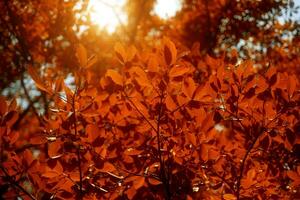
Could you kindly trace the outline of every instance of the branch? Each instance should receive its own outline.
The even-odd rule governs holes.
[[[162,179],[163,185],[164,187],[165,197],[167,200],[171,199],[171,196],[169,188],[169,181],[167,176],[166,175],[164,160],[162,156],[161,148],[160,131],[160,125],[162,114],[162,107],[163,95],[160,95],[159,110],[159,112],[157,122],[157,142],[157,146],[159,155],[160,163],[160,167]]]
[[[162,156],[161,148],[160,131],[160,124],[162,117],[162,107],[163,95],[160,95],[160,101],[159,112],[157,122],[157,127],[155,128],[151,123],[145,116],[137,107],[131,99],[124,93],[124,95],[129,102],[130,102],[135,109],[150,126],[156,133],[157,141],[157,148],[159,155],[160,168],[161,172],[162,180],[164,188],[165,194],[165,198],[168,200],[172,199],[171,198],[171,194],[169,188],[169,181],[166,175],[166,174],[163,157]]]
[[[24,77],[22,73],[21,81],[21,85],[24,91],[24,93],[29,103],[29,107],[31,107],[33,111],[34,115],[36,115],[36,116],[40,122],[40,118],[38,113],[35,107],[34,108],[34,103],[31,99],[26,87],[24,81]]]
[[[40,100],[41,96],[38,96],[35,100],[31,101],[27,108],[20,114],[18,119],[13,125],[12,127],[15,131],[18,127],[18,126],[30,110],[32,105]]]
[[[80,195],[84,194],[83,193],[83,189],[82,185],[83,181],[82,174],[81,164],[80,147],[80,143],[77,148],[77,156],[78,162],[79,176],[80,180],[79,184],[80,190]],[[72,108],[74,116],[74,127],[75,137],[76,139],[78,135],[77,124],[77,120],[76,113],[75,102],[77,90],[74,93],[72,105]]]
[[[241,181],[243,177],[243,173],[245,166],[245,164],[252,150],[256,144],[256,143],[261,136],[266,132],[268,126],[280,117],[282,113],[280,112],[284,109],[281,109],[278,114],[277,114],[275,118],[274,118],[266,124],[265,128],[263,127],[260,133],[259,133],[251,144],[246,152],[246,153],[243,158],[242,161],[240,169],[240,173],[237,182],[237,188],[236,192],[237,200],[240,200],[240,193],[241,185]]]
[[[36,198],[26,190],[17,182],[12,179],[11,176],[10,176],[2,165],[0,165],[1,170],[2,170],[9,182],[9,183],[13,185],[13,187],[14,187],[20,190],[21,191],[31,199],[34,200],[36,200]]]
[[[157,134],[158,131],[151,123],[145,116],[137,107],[134,103],[128,96],[126,93],[123,93],[126,98],[131,104],[135,109],[141,116],[150,126]]]

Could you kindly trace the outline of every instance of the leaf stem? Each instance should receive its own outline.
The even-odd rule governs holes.
[[[77,147],[77,155],[78,163],[79,175],[80,181],[79,183],[80,195],[84,194],[83,193],[83,183],[82,185],[83,181],[82,174],[81,164],[80,147],[80,143]],[[77,124],[77,120],[76,113],[75,102],[77,90],[74,92],[72,104],[72,108],[74,116],[74,127],[75,137],[76,139],[78,135]]]

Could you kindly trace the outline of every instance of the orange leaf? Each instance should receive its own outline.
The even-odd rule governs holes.
[[[135,56],[137,52],[136,48],[133,46],[129,46],[129,48],[127,50],[127,61],[131,61]]]
[[[155,56],[151,56],[148,61],[147,67],[150,72],[158,72],[159,70],[159,66],[157,58]]]
[[[152,178],[148,178],[149,183],[152,185],[158,185],[162,184],[162,182],[156,179]]]
[[[108,162],[105,162],[103,168],[99,171],[106,172],[111,172],[116,170],[116,168],[114,167],[115,166]]]
[[[208,160],[208,154],[209,146],[206,144],[201,144],[200,153],[201,151],[200,156],[201,158],[204,162]]]
[[[177,105],[173,99],[170,95],[168,95],[165,100],[165,103],[168,110],[171,111],[175,110],[178,106]]]
[[[97,64],[98,58],[96,55],[94,55],[90,57],[87,61],[86,66],[85,64],[84,68],[89,68],[95,64],[96,62]]]
[[[169,76],[172,77],[176,77],[181,76],[188,72],[189,72],[190,68],[186,66],[182,65],[177,65],[173,67],[172,67],[169,73]]]
[[[126,52],[124,46],[120,43],[116,43],[114,47],[114,48],[116,55],[119,60],[121,64],[123,64],[127,61],[127,57]]]
[[[274,67],[269,67],[269,68],[265,75],[266,75],[267,78],[268,76],[269,80],[273,75],[277,73],[277,69]]]
[[[191,133],[187,133],[187,137],[190,142],[195,146],[197,145],[197,139],[195,135]]]
[[[177,51],[175,46],[174,43],[169,40],[170,39],[165,38],[164,41],[164,57],[167,65],[171,65],[175,63],[177,54]]]
[[[82,44],[78,44],[77,48],[76,49],[76,54],[78,61],[80,65],[80,67],[84,67],[87,63],[87,53],[85,48]]]
[[[63,172],[63,168],[59,161],[57,161],[56,165],[52,170],[51,168],[47,166],[46,168],[46,172],[43,174],[41,175],[44,177],[49,178],[53,178],[58,176],[62,174]]]
[[[36,144],[36,145],[40,144],[44,144],[46,142],[46,138],[44,136],[40,135],[35,135],[37,136],[34,136],[30,138],[30,144]]]
[[[255,178],[256,173],[255,169],[250,169],[247,173],[247,175],[245,179],[242,179],[242,184],[243,188],[247,189],[248,188],[252,186],[254,184],[255,184],[254,178]]]
[[[227,194],[223,195],[224,200],[236,200],[236,197],[232,194]]]
[[[211,148],[210,150],[209,148],[208,154],[208,158],[211,160],[217,160],[220,156],[220,155],[219,151],[216,150]]]
[[[124,154],[133,156],[134,155],[139,155],[144,151],[141,150],[137,150],[132,148],[128,148],[124,153]]]
[[[24,160],[26,161],[28,166],[30,166],[30,165],[33,161],[34,159],[31,151],[27,149],[25,150],[23,156],[24,154]]]
[[[267,89],[268,89],[269,86],[265,79],[266,78],[264,78],[260,76],[258,79],[257,86],[258,86],[256,90],[257,95],[258,94],[265,91]]]
[[[35,69],[31,66],[28,66],[27,69],[28,73],[31,77],[35,83],[36,87],[43,91],[48,93],[50,94],[52,93],[51,90],[48,90],[47,87],[39,76]]]
[[[121,75],[116,70],[108,69],[106,73],[105,77],[110,77],[115,84],[119,85],[123,85],[123,79]]]
[[[253,62],[250,60],[246,60],[248,61],[244,61],[242,64],[243,68],[243,78],[246,78],[250,76],[253,72],[254,71],[253,66]]]
[[[194,81],[191,77],[187,77],[184,82],[183,89],[183,93],[188,97],[191,99],[192,98],[194,93],[196,89],[196,86]]]
[[[88,141],[90,143],[94,142],[94,141],[97,137],[99,133],[99,130],[97,126],[93,124],[88,124],[86,127],[86,133],[88,136],[87,142]]]
[[[59,140],[56,140],[56,141],[48,143],[48,154],[50,158],[56,158],[56,157],[61,155],[60,151],[62,144],[63,143]]]
[[[135,180],[133,182],[133,187],[136,189],[138,189],[144,185],[145,181],[145,177],[141,176],[135,176]]]
[[[134,187],[130,187],[126,192],[128,199],[133,199],[133,198],[135,195],[137,191],[136,190]]]
[[[10,138],[9,143],[12,144],[14,144],[18,139],[20,135],[19,132],[11,132],[10,136],[9,134]]]
[[[137,75],[135,78],[139,85],[144,86],[148,86],[150,85],[147,75],[143,69],[139,67],[132,67],[130,71]]]

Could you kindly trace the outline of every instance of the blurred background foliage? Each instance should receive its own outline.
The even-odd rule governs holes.
[[[46,109],[49,102],[35,89],[26,72],[26,67],[30,65],[36,68],[46,77],[51,79],[63,76],[70,85],[72,84],[71,70],[78,67],[75,51],[76,47],[79,43],[84,45],[90,55],[97,55],[98,61],[93,70],[101,77],[105,70],[115,65],[112,50],[114,44],[118,41],[128,46],[133,45],[141,49],[148,46],[152,46],[164,36],[170,37],[180,49],[199,48],[199,57],[211,56],[216,57],[224,56],[229,62],[236,62],[242,59],[253,59],[258,67],[267,66],[271,64],[292,72],[300,73],[298,67],[300,42],[299,31],[299,1],[287,0],[174,0],[116,0],[112,1],[102,0],[54,0],[50,1],[40,0],[2,0],[0,4],[0,86],[1,94],[8,97],[17,97],[25,111],[37,106],[41,111]],[[193,63],[198,66],[202,63]]]

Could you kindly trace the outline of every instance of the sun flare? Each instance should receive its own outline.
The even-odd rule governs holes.
[[[90,0],[89,2],[88,9],[92,23],[93,23],[97,25],[102,29],[106,29],[108,33],[113,33],[121,23],[126,25],[127,21],[127,15],[124,10],[123,12],[123,7],[126,3],[126,0]]]
[[[88,6],[88,10],[90,18],[93,24],[97,25],[101,29],[106,31],[111,34],[115,32],[118,26],[123,25],[127,26],[128,17],[126,11],[123,9],[127,2],[127,0],[90,0]],[[182,0],[157,0],[154,5],[153,10],[153,14],[156,15],[162,19],[166,20],[171,17],[175,16],[177,12],[181,9]]]
[[[155,15],[159,16],[160,18],[165,20],[176,15],[177,11],[179,11],[181,8],[182,4],[182,0],[157,0],[154,6],[154,7],[153,11]]]

